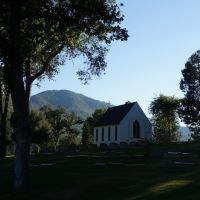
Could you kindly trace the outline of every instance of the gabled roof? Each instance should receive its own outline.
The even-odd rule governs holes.
[[[127,103],[122,105],[109,108],[96,124],[96,126],[103,126],[110,125],[119,124],[125,116],[133,106],[136,102],[132,102],[134,103]]]

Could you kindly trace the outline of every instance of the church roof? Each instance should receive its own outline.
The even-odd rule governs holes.
[[[105,113],[96,124],[96,126],[103,126],[110,125],[119,124],[125,116],[130,110],[136,102],[132,102],[134,103],[127,103],[122,105],[109,108],[108,109]]]

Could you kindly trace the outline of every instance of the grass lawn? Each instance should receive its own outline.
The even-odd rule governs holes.
[[[13,159],[14,158],[10,157],[0,161],[0,199],[4,200],[27,199],[42,200],[46,199],[51,200],[55,199],[60,200],[68,199],[73,200],[125,200],[142,200],[146,199],[151,200],[159,199],[166,200],[168,199],[173,200],[177,199],[186,200],[195,200],[200,199],[200,170],[199,166],[167,166],[159,165],[159,161],[151,158],[148,158],[141,156],[148,150],[141,148],[134,150],[117,150],[110,152],[97,152],[93,153],[83,152],[77,156],[67,156],[63,154],[45,155],[36,155],[31,157],[31,170],[32,190],[27,194],[23,196],[17,196],[11,193],[11,187]],[[53,166],[36,166],[42,163],[53,163]],[[105,163],[105,165],[100,164]]]

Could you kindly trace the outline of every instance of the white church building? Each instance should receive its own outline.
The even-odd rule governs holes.
[[[132,102],[134,103],[127,103],[123,105],[112,107],[107,110],[100,120],[99,120],[94,128],[94,144],[97,144],[98,146],[102,143],[104,143],[108,145],[111,143],[115,143],[126,142],[126,143],[135,142],[143,140],[145,141],[147,140],[151,140],[152,136],[152,126],[149,120],[146,116],[137,102]]]

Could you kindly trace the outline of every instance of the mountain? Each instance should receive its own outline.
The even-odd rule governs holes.
[[[101,101],[99,101],[83,95],[67,90],[48,90],[32,96],[31,99],[31,105],[32,107],[37,109],[45,105],[47,105],[53,108],[63,107],[68,111],[76,113],[79,117],[86,118],[92,114],[96,109],[101,108],[107,108],[113,105],[110,105],[112,104]]]
[[[179,130],[180,134],[181,132],[181,136],[180,140],[183,141],[188,141],[189,138],[190,140],[191,133],[188,127],[180,127]]]

